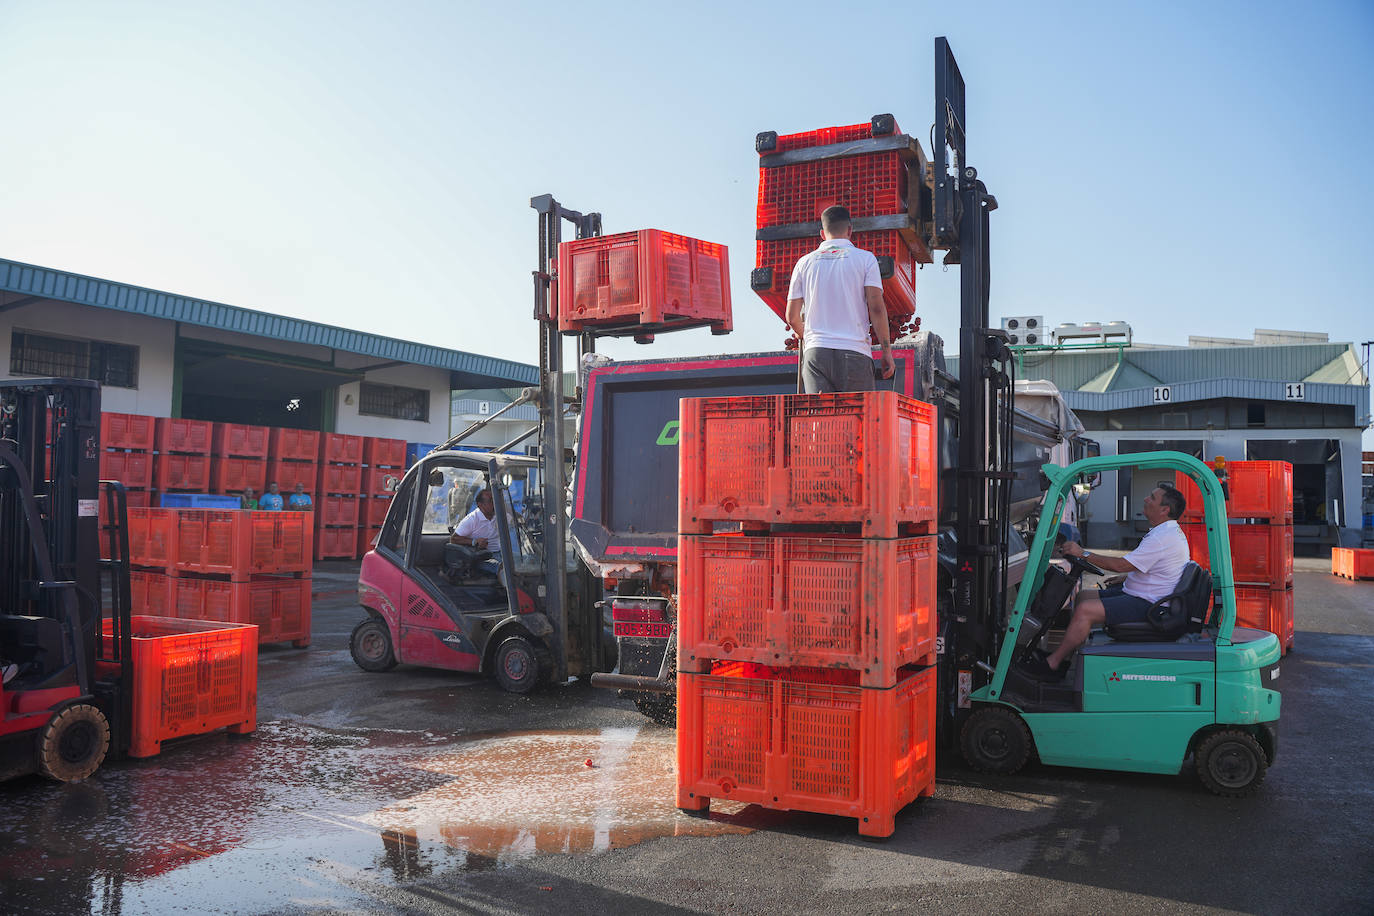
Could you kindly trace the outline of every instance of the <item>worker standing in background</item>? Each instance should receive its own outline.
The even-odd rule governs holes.
[[[259,509],[265,511],[282,511],[284,507],[284,501],[279,491],[279,486],[275,481],[269,484],[267,493],[263,494],[259,501]]]
[[[240,504],[240,508],[246,510],[256,510],[258,507],[258,500],[254,488],[250,487],[246,487],[241,491]]]
[[[288,506],[291,511],[312,511],[313,505],[311,498],[304,490],[304,483],[297,482],[294,487],[294,491],[288,499]]]
[[[798,261],[791,274],[786,317],[788,324],[801,341],[801,374],[804,393],[873,390],[875,373],[871,353],[870,324],[882,349],[881,378],[892,378],[894,367],[877,257],[851,243],[852,223],[849,211],[843,206],[831,206],[822,213],[822,245]]]

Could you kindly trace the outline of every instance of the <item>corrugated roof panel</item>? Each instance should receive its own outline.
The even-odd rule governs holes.
[[[377,335],[180,296],[81,275],[0,259],[0,291],[40,296],[91,306],[159,317],[191,324],[271,337],[292,342],[354,352],[391,361],[412,363],[491,377],[492,381],[531,385],[539,380],[536,366]]]

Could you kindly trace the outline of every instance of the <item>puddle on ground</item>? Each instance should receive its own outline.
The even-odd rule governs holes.
[[[654,727],[493,735],[460,739],[435,733],[319,729],[292,722],[264,723],[253,741],[210,736],[166,749],[158,759],[111,764],[90,782],[66,787],[31,778],[0,784],[0,900],[6,913],[253,912],[288,906],[335,907],[369,897],[368,888],[454,872],[504,867],[542,855],[596,853],[660,837],[751,832],[772,812],[718,802],[709,818],[687,816],[675,809],[674,731]]]

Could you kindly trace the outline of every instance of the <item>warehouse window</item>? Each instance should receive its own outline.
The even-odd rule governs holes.
[[[360,382],[359,413],[364,415],[429,422],[429,394],[428,390],[365,382]]]
[[[10,375],[92,379],[111,387],[138,388],[139,349],[135,346],[71,338],[55,337],[16,330],[12,333]]]
[[[1254,427],[1261,427],[1265,426],[1266,420],[1266,405],[1261,402],[1249,402],[1247,405],[1247,426]]]

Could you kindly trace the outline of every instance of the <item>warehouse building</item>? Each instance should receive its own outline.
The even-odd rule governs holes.
[[[102,382],[102,408],[107,411],[396,438],[409,442],[442,443],[449,437],[451,393],[477,389],[502,389],[537,384],[535,366],[361,332],[0,259],[0,377],[59,376],[91,378]],[[488,445],[500,444],[489,436],[473,440]]]
[[[1019,350],[1017,376],[1054,382],[1105,455],[1167,449],[1181,451],[1205,459],[1289,461],[1294,467],[1294,533],[1299,552],[1313,553],[1340,543],[1358,545],[1362,520],[1361,435],[1370,422],[1369,378],[1353,344],[1330,342],[1324,334],[1258,330],[1252,339],[1191,338],[1187,347],[1143,346],[1105,340],[1093,349],[1027,348]],[[1085,538],[1096,547],[1133,546],[1147,529],[1140,506],[1159,475],[1125,470],[1104,477],[1085,504]]]

